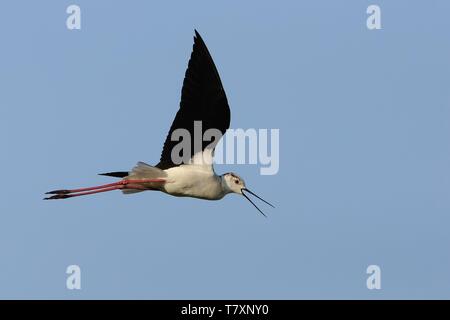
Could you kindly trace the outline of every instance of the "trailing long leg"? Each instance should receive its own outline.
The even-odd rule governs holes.
[[[103,192],[112,191],[114,190],[127,189],[145,190],[149,189],[142,185],[144,183],[163,183],[167,181],[164,179],[131,179],[129,180],[125,179],[118,182],[97,186],[84,188],[74,189],[65,189],[55,190],[45,193],[48,194],[52,194],[54,195],[43,199],[46,200],[65,199],[71,197],[87,195]]]

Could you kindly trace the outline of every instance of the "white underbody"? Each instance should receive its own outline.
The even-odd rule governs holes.
[[[160,190],[171,195],[183,197],[192,197],[210,200],[218,200],[224,197],[225,193],[222,186],[222,180],[220,176],[217,176],[211,168],[207,166],[191,164],[193,165],[182,165],[164,170],[167,175],[166,179],[166,183],[162,186]]]

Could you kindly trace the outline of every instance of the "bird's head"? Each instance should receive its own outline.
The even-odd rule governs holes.
[[[223,174],[223,180],[225,184],[226,190],[233,193],[242,194],[242,189],[246,188],[245,187],[245,183],[243,179],[234,173],[229,173]]]
[[[247,193],[251,194],[272,207],[274,206],[251,191],[247,188],[243,179],[234,173],[229,173],[223,174],[222,179],[225,191],[228,193],[235,193],[243,195],[260,213],[266,216],[255,204],[246,194]]]

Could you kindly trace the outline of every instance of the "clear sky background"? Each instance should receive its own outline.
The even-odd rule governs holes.
[[[450,28],[449,1],[169,1],[160,3],[145,1],[10,1],[0,4],[0,140],[1,145],[0,222],[0,298],[51,298],[200,299],[401,298],[450,298]],[[139,159],[155,165],[179,102],[182,81],[192,47],[193,28],[197,28],[207,44],[218,67],[232,109],[232,128],[280,128],[280,172],[273,176],[261,176],[257,165],[217,165],[216,172],[237,171],[252,189],[277,205],[275,210],[262,205],[269,217],[265,219],[244,199],[235,194],[215,202],[169,196],[150,192],[127,196],[114,192],[63,201],[42,201],[43,192],[57,188],[87,186],[115,181],[96,173],[130,169]],[[66,7],[77,3],[82,9],[82,30],[72,32],[66,28]],[[366,28],[366,9],[371,3],[381,6],[382,30],[371,31]],[[66,290],[66,267],[73,264],[81,266],[82,290]],[[366,289],[366,267],[372,264],[381,266],[382,290]]]

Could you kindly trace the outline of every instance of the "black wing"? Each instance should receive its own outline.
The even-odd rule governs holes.
[[[204,42],[198,32],[195,30],[194,42],[193,49],[185,75],[182,90],[180,106],[170,129],[163,147],[160,162],[155,166],[161,169],[165,169],[179,165],[174,163],[171,158],[172,148],[180,142],[178,141],[172,141],[171,137],[174,130],[184,128],[190,132],[191,140],[194,139],[194,121],[202,121],[202,136],[205,131],[212,128],[218,129],[223,135],[230,125],[230,111],[225,93],[219,75],[212,58]],[[199,150],[194,150],[194,142],[191,141],[191,157]],[[202,150],[212,143],[210,141],[202,141]],[[213,142],[213,146],[219,142],[219,139]]]

